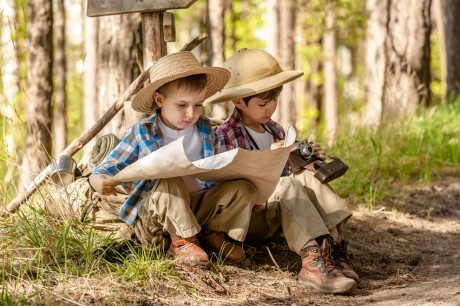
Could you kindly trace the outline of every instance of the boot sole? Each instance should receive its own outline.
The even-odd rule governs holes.
[[[183,264],[188,265],[194,267],[209,267],[211,263],[208,259],[208,261],[197,261],[185,260],[179,257],[175,257],[175,255],[169,250],[168,249],[167,254],[171,256],[175,262],[175,263],[179,264]]]
[[[299,277],[299,282],[300,282],[322,293],[333,294],[345,294],[350,293],[356,291],[357,287],[357,283],[353,280],[351,278],[352,282],[347,282],[344,286],[335,288],[326,288],[313,283],[307,280],[301,279]]]

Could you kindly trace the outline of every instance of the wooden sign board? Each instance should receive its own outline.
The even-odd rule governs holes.
[[[197,0],[87,0],[87,16],[92,17],[130,13],[139,12],[146,12],[163,11],[171,9],[189,8]]]

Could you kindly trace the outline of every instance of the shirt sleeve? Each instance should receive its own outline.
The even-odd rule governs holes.
[[[238,143],[233,130],[232,129],[218,128],[216,131],[216,153],[222,153],[239,147]]]

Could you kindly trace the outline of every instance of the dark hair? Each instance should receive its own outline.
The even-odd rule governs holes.
[[[207,82],[207,78],[206,74],[194,74],[196,75],[191,75],[174,80],[163,85],[159,88],[157,89],[157,93],[158,92],[164,96],[166,96],[166,89],[172,85],[173,85],[177,88],[184,87],[188,89],[196,90],[197,91],[202,91],[205,87],[206,89]]]
[[[253,98],[258,98],[262,100],[268,100],[266,101],[272,100],[278,98],[278,97],[281,92],[283,88],[283,85],[280,86],[267,91],[253,95],[248,97],[242,98],[246,105],[248,105],[248,102]]]

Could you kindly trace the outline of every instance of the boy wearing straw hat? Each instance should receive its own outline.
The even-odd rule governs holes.
[[[119,210],[118,216],[130,226],[148,220],[147,224],[143,224],[146,231],[151,227],[159,226],[172,238],[168,253],[180,262],[195,265],[207,265],[208,258],[197,238],[198,233],[210,249],[223,255],[224,259],[235,261],[243,260],[245,256],[244,252],[238,244],[230,241],[227,236],[239,242],[244,240],[255,200],[255,187],[249,181],[241,180],[214,185],[197,180],[192,177],[175,177],[177,178],[144,180],[123,183],[124,189],[129,192],[129,196]],[[122,183],[112,180],[113,176],[128,165],[183,136],[185,153],[192,161],[213,155],[214,135],[210,119],[201,116],[204,100],[223,88],[231,75],[227,69],[216,67],[202,67],[193,54],[187,51],[167,55],[156,62],[150,70],[150,84],[144,88],[133,98],[132,105],[134,110],[152,115],[127,130],[126,135],[119,144],[100,165],[95,168],[89,179],[90,185],[101,194],[113,193],[116,187]]]
[[[302,267],[298,277],[300,281],[324,293],[345,293],[354,291],[357,287],[358,277],[347,255],[347,242],[339,235],[338,227],[352,215],[343,201],[329,186],[320,183],[308,169],[293,174],[283,173],[275,191],[265,204],[254,206],[246,241],[253,242],[268,240],[282,231],[291,250],[300,255],[302,259]],[[223,66],[231,71],[231,77],[224,89],[206,100],[204,104],[209,104],[230,101],[235,105],[234,113],[216,130],[218,151],[222,152],[236,148],[242,148],[250,150],[264,150],[279,146],[285,135],[283,128],[270,118],[276,110],[278,98],[283,85],[303,75],[301,71],[282,70],[275,58],[265,51],[257,49],[242,49],[227,60]],[[325,160],[326,154],[319,145],[312,144],[317,156]]]

